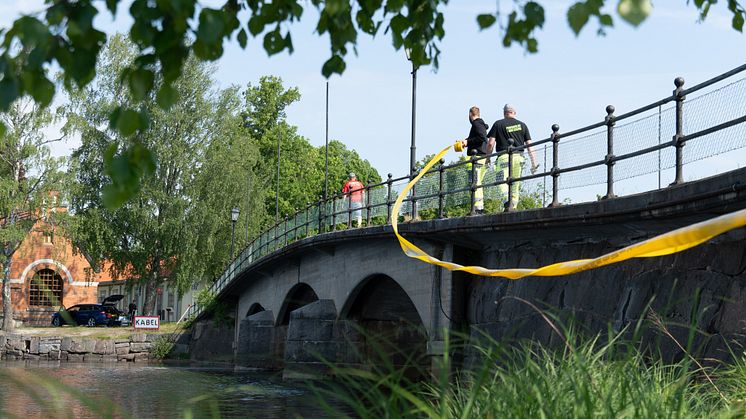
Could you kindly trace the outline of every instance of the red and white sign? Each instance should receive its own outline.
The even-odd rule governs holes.
[[[159,329],[160,323],[160,317],[156,316],[135,316],[134,325],[134,329]]]

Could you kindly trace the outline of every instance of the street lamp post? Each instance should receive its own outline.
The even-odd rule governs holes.
[[[405,51],[407,59],[412,63],[412,107],[411,138],[409,171],[410,175],[410,180],[414,177],[416,162],[416,144],[415,140],[416,136],[416,89],[417,73],[418,67],[415,63],[412,58],[410,49],[406,47]],[[415,198],[415,190],[413,187],[411,191],[412,205],[412,218],[413,220],[417,218],[417,210]]]
[[[275,217],[276,223],[279,222],[279,200],[280,178],[280,169],[281,147],[281,132],[282,131],[278,132],[277,153],[277,167],[276,190],[276,210]]]
[[[232,232],[231,249],[231,262],[234,258],[234,254],[235,234],[235,226],[237,221],[239,217],[240,212],[239,208],[233,208],[231,211]]]

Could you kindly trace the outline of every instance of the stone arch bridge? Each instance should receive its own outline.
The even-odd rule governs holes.
[[[648,306],[670,321],[672,334],[686,341],[690,329],[679,325],[695,325],[700,331],[693,344],[698,355],[723,359],[728,357],[727,345],[745,344],[746,320],[746,229],[737,229],[692,249],[665,257],[632,260],[574,275],[556,278],[530,278],[514,281],[455,273],[404,256],[389,225],[326,233],[302,239],[270,253],[241,270],[218,296],[232,319],[229,326],[220,328],[206,315],[193,329],[192,356],[198,359],[228,359],[249,367],[284,368],[286,376],[326,370],[319,358],[338,363],[362,363],[366,348],[366,331],[386,333],[393,348],[425,360],[442,354],[445,330],[459,331],[473,338],[486,334],[500,341],[529,338],[551,345],[559,341],[545,321],[525,300],[540,308],[554,311],[564,318],[572,317],[578,326],[589,333],[604,333],[610,324],[617,331],[645,316]],[[683,226],[746,207],[746,168],[716,176],[646,193],[590,203],[469,217],[416,222],[400,225],[402,234],[436,257],[462,264],[476,264],[488,267],[536,267],[559,261],[593,257]],[[660,350],[671,359],[682,356],[676,345],[663,343]]]

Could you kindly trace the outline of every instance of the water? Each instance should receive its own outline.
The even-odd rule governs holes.
[[[275,375],[252,372],[243,373],[217,369],[190,367],[168,367],[126,363],[107,364],[43,363],[28,363],[21,361],[0,361],[0,417],[43,418],[58,417],[97,418],[106,416],[143,418],[220,417],[224,418],[239,417],[276,418],[299,417],[320,417],[329,415],[313,400],[313,394],[301,385],[283,382]]]

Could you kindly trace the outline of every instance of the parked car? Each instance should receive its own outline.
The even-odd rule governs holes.
[[[111,311],[109,307],[99,304],[78,304],[68,308],[62,307],[58,312],[53,314],[51,322],[53,326],[61,326],[65,324],[93,326],[105,325],[109,326],[115,324],[115,314]]]
[[[119,294],[115,294],[105,298],[101,303],[109,313],[110,313],[114,316],[113,319],[112,326],[127,326],[131,325],[131,320],[128,315],[127,315],[116,307],[116,303],[124,298],[124,295]]]

